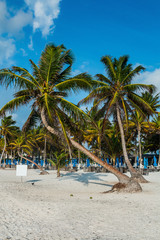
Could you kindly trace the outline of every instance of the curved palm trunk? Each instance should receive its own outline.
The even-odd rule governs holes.
[[[125,138],[124,131],[121,119],[120,112],[118,104],[116,104],[117,116],[117,118],[120,130],[121,136],[122,146],[124,158],[130,172],[132,178],[136,179],[138,182],[142,182],[144,183],[148,181],[140,174],[140,173],[135,170],[137,169],[134,169],[129,160],[127,152]]]
[[[129,177],[123,174],[116,169],[114,168],[110,165],[103,161],[99,158],[93,154],[88,150],[84,147],[74,140],[70,138],[70,141],[73,146],[78,149],[94,161],[102,166],[115,175],[121,183],[128,183],[129,181]],[[41,118],[44,125],[47,129],[48,131],[57,136],[60,137],[60,133],[50,126],[48,124],[45,115],[44,109],[42,109],[41,114]]]
[[[1,168],[2,161],[5,151],[7,143],[5,134],[4,137],[4,145],[2,153],[0,160],[0,166]],[[3,167],[5,167],[5,160],[4,158],[4,163]]]
[[[31,160],[23,156],[18,152],[19,157],[24,159],[32,163],[33,164],[35,164],[39,170],[40,168],[41,172],[43,170],[42,167],[41,168],[38,164]]]

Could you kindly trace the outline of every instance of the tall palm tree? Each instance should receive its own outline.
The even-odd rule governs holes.
[[[154,111],[150,105],[136,92],[139,90],[144,90],[153,91],[154,87],[155,86],[151,85],[132,83],[133,78],[142,71],[145,69],[140,65],[133,69],[132,65],[128,63],[128,56],[123,56],[118,59],[114,58],[110,56],[104,56],[101,60],[105,67],[108,77],[101,74],[96,75],[99,81],[101,81],[101,86],[95,89],[84,99],[80,103],[80,104],[84,103],[88,103],[94,99],[97,103],[92,108],[99,106],[100,108],[97,114],[103,114],[104,116],[103,126],[105,127],[106,119],[112,114],[114,118],[118,121],[119,129],[120,129],[122,146],[124,158],[132,177],[135,178],[141,182],[145,182],[145,179],[139,174],[136,171],[132,166],[129,160],[127,152],[124,131],[122,121],[125,117],[125,119],[128,124],[128,113],[133,111],[133,109],[137,109],[141,112],[147,111],[148,113],[152,114]]]
[[[20,106],[32,103],[32,111],[30,115],[30,119],[37,111],[40,114],[42,122],[49,132],[58,136],[62,141],[66,141],[69,148],[71,144],[96,162],[100,164],[116,175],[120,182],[130,184],[130,179],[126,176],[94,155],[88,150],[70,137],[69,138],[64,125],[68,115],[73,117],[75,116],[80,119],[86,115],[85,113],[74,104],[70,102],[66,99],[67,95],[73,91],[75,92],[81,89],[86,90],[90,90],[93,83],[97,84],[97,81],[93,82],[88,74],[84,73],[78,75],[74,77],[71,77],[71,69],[73,58],[70,50],[66,50],[63,45],[57,47],[53,45],[48,45],[42,53],[38,66],[31,60],[30,60],[33,73],[31,74],[26,69],[18,67],[12,67],[12,69],[2,69],[0,72],[0,83],[6,86],[12,85],[19,87],[19,91],[14,94],[15,98],[2,107],[0,114],[5,113],[8,109],[12,110]],[[141,190],[141,187],[136,182],[132,183],[132,190],[134,191]]]
[[[12,138],[10,137],[17,134],[16,133],[19,128],[16,126],[15,125],[16,123],[17,122],[12,119],[12,116],[7,116],[7,117],[5,116],[2,120],[1,118],[0,134],[3,136],[4,142],[3,150],[1,155],[0,162],[0,166],[1,168],[1,163],[6,149],[8,138]],[[5,163],[4,161],[4,165],[5,167]]]
[[[128,126],[133,131],[137,131],[138,135],[138,142],[139,152],[138,150],[139,160],[141,164],[142,162],[142,154],[141,137],[141,132],[142,130],[147,131],[150,127],[150,123],[148,121],[144,121],[146,120],[146,116],[142,115],[138,110],[135,110],[135,111],[132,115],[129,121]]]

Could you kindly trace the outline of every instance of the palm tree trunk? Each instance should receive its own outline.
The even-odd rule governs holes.
[[[71,148],[72,147],[68,146],[69,150],[69,154],[71,163],[71,169],[73,169],[73,167],[72,154]]]
[[[22,164],[23,154],[23,149],[22,152],[20,160],[21,165]]]
[[[18,152],[19,157],[22,158],[23,158],[27,161],[31,162],[31,163],[36,165],[37,167],[38,168],[42,171],[43,170],[38,164],[31,160],[23,156]]]
[[[130,178],[116,169],[114,168],[110,165],[103,161],[99,158],[93,154],[88,150],[84,147],[75,141],[71,138],[70,137],[70,141],[73,146],[78,149],[94,161],[102,166],[112,173],[118,178],[119,182],[120,183],[116,184],[113,186],[111,191],[116,191],[133,192],[137,192],[142,191],[142,189],[138,182],[131,178]],[[57,136],[60,138],[61,138],[61,133],[55,130],[55,129],[48,125],[45,115],[44,107],[41,111],[41,119],[44,125],[48,131]]]
[[[121,135],[121,139],[123,152],[124,158],[130,172],[132,178],[136,179],[137,181],[143,183],[141,182],[146,183],[147,181],[140,173],[135,170],[137,169],[134,169],[129,160],[127,152],[125,138],[124,131],[121,119],[119,107],[118,103],[116,104],[117,118],[119,127]]]
[[[2,160],[4,155],[7,143],[5,134],[4,137],[4,145],[3,149],[0,160],[0,168],[1,166]],[[3,168],[5,165],[5,160],[4,158],[4,163]]]
[[[60,177],[60,166],[58,164],[57,171],[57,177]]]
[[[80,150],[78,148],[78,161],[80,165],[81,159]]]
[[[142,163],[142,154],[141,141],[141,129],[139,125],[138,127],[138,137],[139,151],[139,161],[141,165]]]
[[[70,137],[70,141],[73,146],[78,149],[94,161],[102,166],[112,173],[118,178],[119,182],[120,183],[116,184],[112,187],[112,191],[116,191],[133,192],[137,192],[142,191],[142,189],[139,183],[133,179],[130,178],[116,169],[114,168],[110,165],[103,161],[99,158],[93,154],[88,150],[84,147],[75,141],[71,138]],[[41,114],[41,119],[44,125],[48,131],[57,136],[60,138],[61,138],[61,136],[60,132],[56,131],[55,129],[48,125],[45,115],[44,107],[43,109],[42,107]]]
[[[159,149],[159,155],[158,166],[160,163],[160,146]],[[159,147],[160,145],[160,133],[159,135]]]
[[[90,158],[97,163],[101,165],[109,171],[113,173],[118,179],[121,183],[128,183],[129,179],[129,177],[121,173],[116,169],[115,169],[110,165],[103,161],[99,158],[93,154],[88,150],[77,142],[70,138],[70,141],[73,146],[78,149]],[[47,129],[48,131],[57,136],[60,137],[60,133],[50,126],[48,124],[45,116],[45,112],[44,109],[42,109],[41,114],[41,118],[44,125]]]
[[[44,157],[43,155],[44,161],[44,167],[45,169],[45,165],[46,155],[46,148],[47,140],[45,135],[44,148]]]

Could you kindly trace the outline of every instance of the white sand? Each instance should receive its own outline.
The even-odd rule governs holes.
[[[0,240],[10,239],[15,240],[21,240],[25,239],[34,240],[61,240],[65,239],[74,240],[84,240],[88,239],[110,240],[115,239],[120,240],[155,240],[160,239],[160,172],[156,173],[151,173],[146,178],[151,182],[143,185],[143,193],[129,194],[115,193],[105,194],[100,193],[110,189],[112,184],[116,183],[116,179],[112,174],[104,173],[86,173],[82,172],[74,173],[69,173],[63,172],[63,177],[56,179],[56,171],[51,171],[49,175],[41,176],[38,170],[28,170],[28,177],[24,178],[24,182],[20,183],[20,177],[15,177],[15,170],[0,170]],[[34,186],[30,183],[35,181]]]

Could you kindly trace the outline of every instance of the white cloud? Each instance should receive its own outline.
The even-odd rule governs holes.
[[[7,9],[6,2],[4,1],[0,1],[0,34],[4,34],[5,33],[13,36],[20,32],[22,32],[23,28],[32,23],[32,21],[33,15],[31,11],[28,11],[26,12],[21,9],[19,10],[13,15],[13,12],[11,16],[11,14]]]
[[[30,38],[30,43],[28,44],[28,48],[33,51],[34,51],[33,44],[33,40],[31,35]]]
[[[55,27],[54,20],[55,19],[57,18],[60,12],[60,9],[59,4],[61,0],[25,0],[25,2],[33,13],[34,17],[33,22],[33,29],[34,31],[39,30],[41,31],[43,36],[47,36],[54,28]]]
[[[28,55],[24,49],[22,48],[20,48],[20,52],[21,51],[23,56],[27,56]]]
[[[6,63],[6,62],[10,64],[11,63],[10,60],[15,53],[16,51],[15,41],[13,39],[9,39],[3,38],[1,36],[0,41],[0,64],[5,63]]]
[[[79,67],[79,68],[72,71],[72,75],[75,76],[82,73],[83,72],[88,72],[87,65],[88,67],[89,63],[88,61],[86,61],[82,62],[82,63]]]
[[[145,71],[136,77],[134,81],[135,83],[135,81],[139,83],[150,84],[152,84],[156,86],[157,92],[160,92],[160,68],[158,68],[153,71]]]
[[[32,13],[30,12],[24,12],[23,10],[19,10],[21,11],[18,11],[16,15],[12,17],[8,20],[8,24],[7,29],[8,27],[8,32],[12,34],[20,32],[22,29],[28,25],[31,25],[32,21]]]

